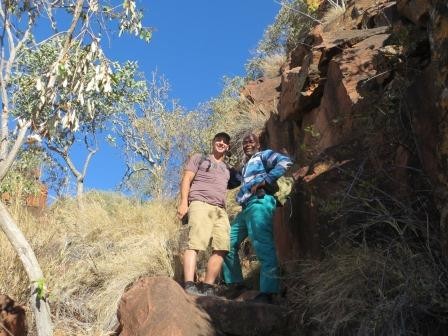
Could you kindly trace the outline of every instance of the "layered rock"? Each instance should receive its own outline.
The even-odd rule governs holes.
[[[448,9],[444,0],[413,0],[389,1],[360,0],[348,2],[346,12],[325,25],[317,25],[297,48],[291,51],[279,77],[270,81],[282,84],[270,92],[253,81],[250,85],[251,104],[265,114],[271,103],[279,102],[271,107],[263,138],[268,146],[279,151],[287,152],[296,162],[295,168],[310,165],[310,174],[325,170],[309,183],[301,183],[296,186],[297,192],[290,203],[278,211],[276,218],[276,236],[280,259],[284,261],[307,255],[319,256],[337,227],[330,228],[322,204],[328,206],[336,195],[340,195],[359,170],[387,171],[388,181],[379,181],[378,187],[401,199],[413,198],[414,181],[407,167],[424,168],[437,190],[436,198],[441,216],[441,227],[448,242],[448,168],[447,114],[448,110]],[[408,134],[401,134],[393,123],[399,123],[417,138],[411,141]],[[337,164],[342,162],[348,163],[343,169]],[[266,97],[259,101],[255,97]]]

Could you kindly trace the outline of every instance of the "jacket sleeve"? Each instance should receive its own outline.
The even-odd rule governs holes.
[[[265,180],[268,184],[272,184],[285,174],[288,168],[292,166],[292,162],[290,158],[286,155],[275,152],[271,150],[267,150],[262,153],[261,158],[267,174]]]

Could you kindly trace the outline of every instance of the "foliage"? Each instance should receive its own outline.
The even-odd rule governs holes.
[[[12,168],[8,173],[0,184],[0,193],[8,193],[17,197],[29,195],[36,195],[40,190],[40,184],[39,180],[42,160],[42,153],[40,149],[35,146],[30,146],[19,153],[18,157]]]
[[[117,22],[121,32],[128,31],[149,40],[148,30],[141,25],[142,14],[138,11],[134,0],[124,0],[121,4],[114,1],[84,0],[53,1],[45,0],[32,1],[27,0],[20,1],[3,1],[0,6],[0,50],[0,93],[2,104],[0,128],[0,181],[2,181],[10,170],[30,131],[34,133],[28,138],[37,141],[43,136],[51,136],[54,127],[76,131],[80,125],[78,111],[71,108],[72,103],[84,106],[89,110],[93,103],[84,97],[91,87],[106,95],[111,89],[111,78],[108,59],[101,50],[100,37],[102,33],[109,34],[113,24]],[[14,247],[22,262],[30,282],[31,304],[36,321],[37,334],[42,335],[51,335],[53,328],[47,303],[39,298],[35,280],[43,277],[42,270],[27,240],[2,203],[0,203],[2,210],[0,218],[0,227]],[[48,59],[43,57],[44,66],[36,73],[22,62],[23,56],[28,54],[28,50],[36,50],[40,44],[52,39],[56,35],[61,36],[61,44],[50,64],[45,63]],[[30,101],[20,95],[22,89],[34,95]],[[75,56],[77,64],[69,64],[72,60],[71,56]],[[89,73],[96,73],[90,78],[84,75]],[[37,36],[42,36],[42,40],[37,41]],[[16,104],[23,108],[16,110]],[[38,35],[38,23],[40,31]]]
[[[252,104],[246,99],[242,98],[240,92],[246,82],[242,77],[234,77],[232,78],[224,77],[224,87],[220,95],[207,103],[210,110],[210,126],[207,132],[207,139],[211,139],[214,134],[221,131],[225,131],[231,135],[231,152],[232,156],[231,163],[234,164],[239,163],[243,157],[242,148],[242,138],[247,132],[257,130],[262,128],[268,116],[261,115],[251,110]]]
[[[45,279],[43,278],[41,278],[35,281],[36,285],[37,297],[42,300],[46,298],[47,295],[46,290],[47,292],[46,288]]]
[[[138,193],[140,197],[161,198],[167,196],[172,196],[179,182],[181,168],[187,157],[191,152],[204,150],[202,133],[207,124],[207,118],[198,112],[186,111],[175,101],[169,101],[169,83],[165,78],[154,73],[149,83],[140,85],[137,89],[142,98],[137,105],[124,109],[122,114],[113,119],[115,133],[121,141],[124,147],[128,169],[124,177],[123,188],[132,190]]]
[[[53,115],[52,120],[41,135],[48,151],[54,162],[59,162],[58,158],[52,155],[58,154],[63,160],[79,183],[82,183],[85,177],[90,159],[98,150],[97,134],[102,132],[111,116],[133,106],[136,102],[140,102],[144,99],[136,92],[135,87],[140,84],[132,82],[136,65],[129,62],[122,65],[110,62],[107,69],[101,70],[101,52],[89,53],[90,48],[79,49],[76,47],[68,51],[70,56],[63,69],[68,72],[82,66],[83,59],[96,67],[86,67],[81,70],[83,74],[82,79],[87,85],[83,94],[76,99],[74,93],[79,82],[73,83],[66,81],[64,85],[58,89],[58,95],[64,104],[58,107],[59,111],[58,115]],[[39,99],[40,92],[36,90],[33,80],[43,70],[56,61],[58,52],[62,47],[63,39],[56,37],[39,45],[35,50],[26,50],[19,63],[21,70],[15,74],[17,90],[13,96],[13,100],[16,108],[14,113],[25,116],[35,109],[34,105]],[[77,168],[71,159],[70,150],[74,144],[80,140],[84,142],[89,153],[82,169]],[[41,115],[44,120],[50,117],[54,106],[48,106],[41,111]],[[102,81],[102,71],[106,71],[108,80]]]
[[[262,64],[267,57],[277,54],[281,55],[285,55],[301,42],[302,34],[307,31],[316,20],[315,13],[317,6],[312,2],[307,3],[305,0],[285,0],[280,3],[281,7],[273,23],[265,31],[262,39],[258,44],[254,57],[247,62],[246,67],[247,72],[251,78],[257,78],[261,76],[262,72]]]
[[[260,61],[259,66],[261,73],[264,76],[262,77],[273,78],[280,75],[281,73],[281,68],[284,64],[286,61],[286,56],[283,54],[272,54],[274,55],[269,55],[264,58]]]

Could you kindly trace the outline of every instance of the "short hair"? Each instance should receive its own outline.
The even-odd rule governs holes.
[[[231,139],[229,135],[227,133],[223,132],[221,132],[217,133],[213,138],[213,141],[217,139],[218,138],[222,138],[224,142],[228,145],[230,144],[230,139]]]
[[[242,138],[243,140],[247,138],[252,138],[258,142],[260,142],[260,138],[257,134],[252,131],[249,131],[245,133]]]

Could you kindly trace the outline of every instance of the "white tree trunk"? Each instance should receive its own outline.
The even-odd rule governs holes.
[[[77,198],[80,199],[82,198],[84,191],[84,184],[83,180],[77,180]]]
[[[43,279],[43,274],[36,257],[31,247],[24,236],[15,223],[15,222],[2,202],[0,202],[0,227],[4,232],[21,260],[27,274],[31,282],[31,296],[30,301],[36,322],[37,334],[40,336],[51,336],[53,333],[53,328],[51,320],[49,306],[47,302],[38,297],[36,281]]]

